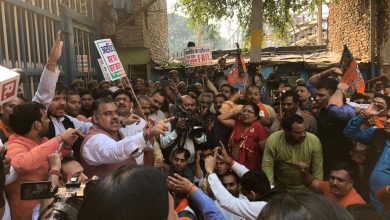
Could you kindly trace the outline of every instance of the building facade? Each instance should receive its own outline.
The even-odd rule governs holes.
[[[168,60],[168,22],[167,5],[166,0],[133,0],[129,11],[129,8],[117,8],[118,16],[118,24],[116,25],[115,42],[116,47],[123,65],[127,70],[131,78],[136,78],[151,79],[150,75],[153,67],[157,64]]]
[[[348,46],[354,57],[364,62],[371,62],[371,72],[375,73],[375,75],[381,74],[385,74],[390,77],[390,55],[388,52],[390,49],[390,1],[362,0],[341,0],[334,3],[330,4],[329,27],[329,50],[335,52],[342,52],[344,43]]]

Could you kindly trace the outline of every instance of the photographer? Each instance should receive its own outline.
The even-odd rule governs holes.
[[[176,148],[181,147],[185,148],[189,151],[191,155],[189,159],[189,164],[194,162],[195,149],[197,145],[205,143],[207,139],[206,136],[200,127],[202,127],[202,122],[199,115],[197,113],[197,104],[196,100],[190,96],[186,95],[180,98],[180,102],[175,115],[177,119],[175,124],[171,123],[171,127],[170,131],[161,136],[160,139],[165,159],[171,158],[171,154]]]
[[[48,180],[51,181],[53,187],[65,187],[67,183],[72,181],[75,177],[77,183],[84,184],[87,182],[88,178],[83,172],[84,170],[82,166],[74,158],[70,157],[66,157],[62,158],[61,154],[59,152],[55,152],[49,156],[48,160],[49,166],[49,175]],[[52,213],[54,213],[52,205],[58,202],[58,200],[54,201],[52,197],[51,199],[42,199],[40,210],[40,219],[44,219]],[[77,199],[76,201],[72,200],[70,196],[69,198],[65,198],[65,200],[59,202],[64,202],[67,204],[71,203],[72,211],[78,211],[81,200]],[[64,210],[63,215],[72,215],[72,212],[65,212]]]

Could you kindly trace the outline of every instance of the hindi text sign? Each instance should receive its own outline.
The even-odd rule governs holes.
[[[119,57],[111,40],[112,39],[102,39],[100,40],[94,41],[96,46],[98,50],[104,65],[109,73],[110,79],[112,81],[119,79],[122,77],[126,76],[125,70],[124,69],[120,61]]]
[[[104,64],[103,60],[102,59],[98,59],[98,62],[102,72],[105,80],[108,81],[110,81],[111,80],[110,75],[110,74],[107,68]]]
[[[198,66],[211,65],[212,63],[212,57],[211,50],[208,48],[204,47],[190,47],[192,48],[185,49],[184,52],[185,62],[193,66]]]

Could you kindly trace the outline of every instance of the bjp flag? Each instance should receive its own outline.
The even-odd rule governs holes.
[[[358,93],[364,93],[365,87],[365,83],[360,71],[359,67],[356,61],[353,57],[347,46],[345,45],[340,63],[340,67],[343,71],[343,75],[341,81],[347,84],[354,90]]]
[[[233,87],[237,89],[244,89],[246,80],[246,66],[243,57],[240,55],[236,57],[236,58],[234,66],[227,78],[228,83]]]

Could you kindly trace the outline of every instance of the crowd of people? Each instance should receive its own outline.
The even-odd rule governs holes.
[[[63,44],[59,31],[33,99],[29,102],[21,94],[1,106],[0,137],[2,141],[0,171],[0,189],[4,192],[0,202],[2,219],[146,219],[184,219],[226,219],[230,220],[251,219],[390,219],[390,108],[390,98],[385,90],[352,95],[348,85],[337,80],[343,73],[336,67],[313,75],[306,81],[300,78],[294,86],[282,81],[274,92],[274,100],[268,104],[265,91],[254,85],[248,85],[243,89],[237,89],[228,84],[226,78],[230,71],[223,57],[212,75],[199,68],[188,80],[182,81],[175,69],[155,83],[138,79],[131,84],[125,77],[115,82],[77,79],[68,86],[58,81],[59,73],[57,62],[61,56]],[[39,200],[22,200],[21,187],[23,183],[49,181],[53,187],[68,187],[70,181],[85,184],[84,197],[64,208],[70,202],[47,198]]]

